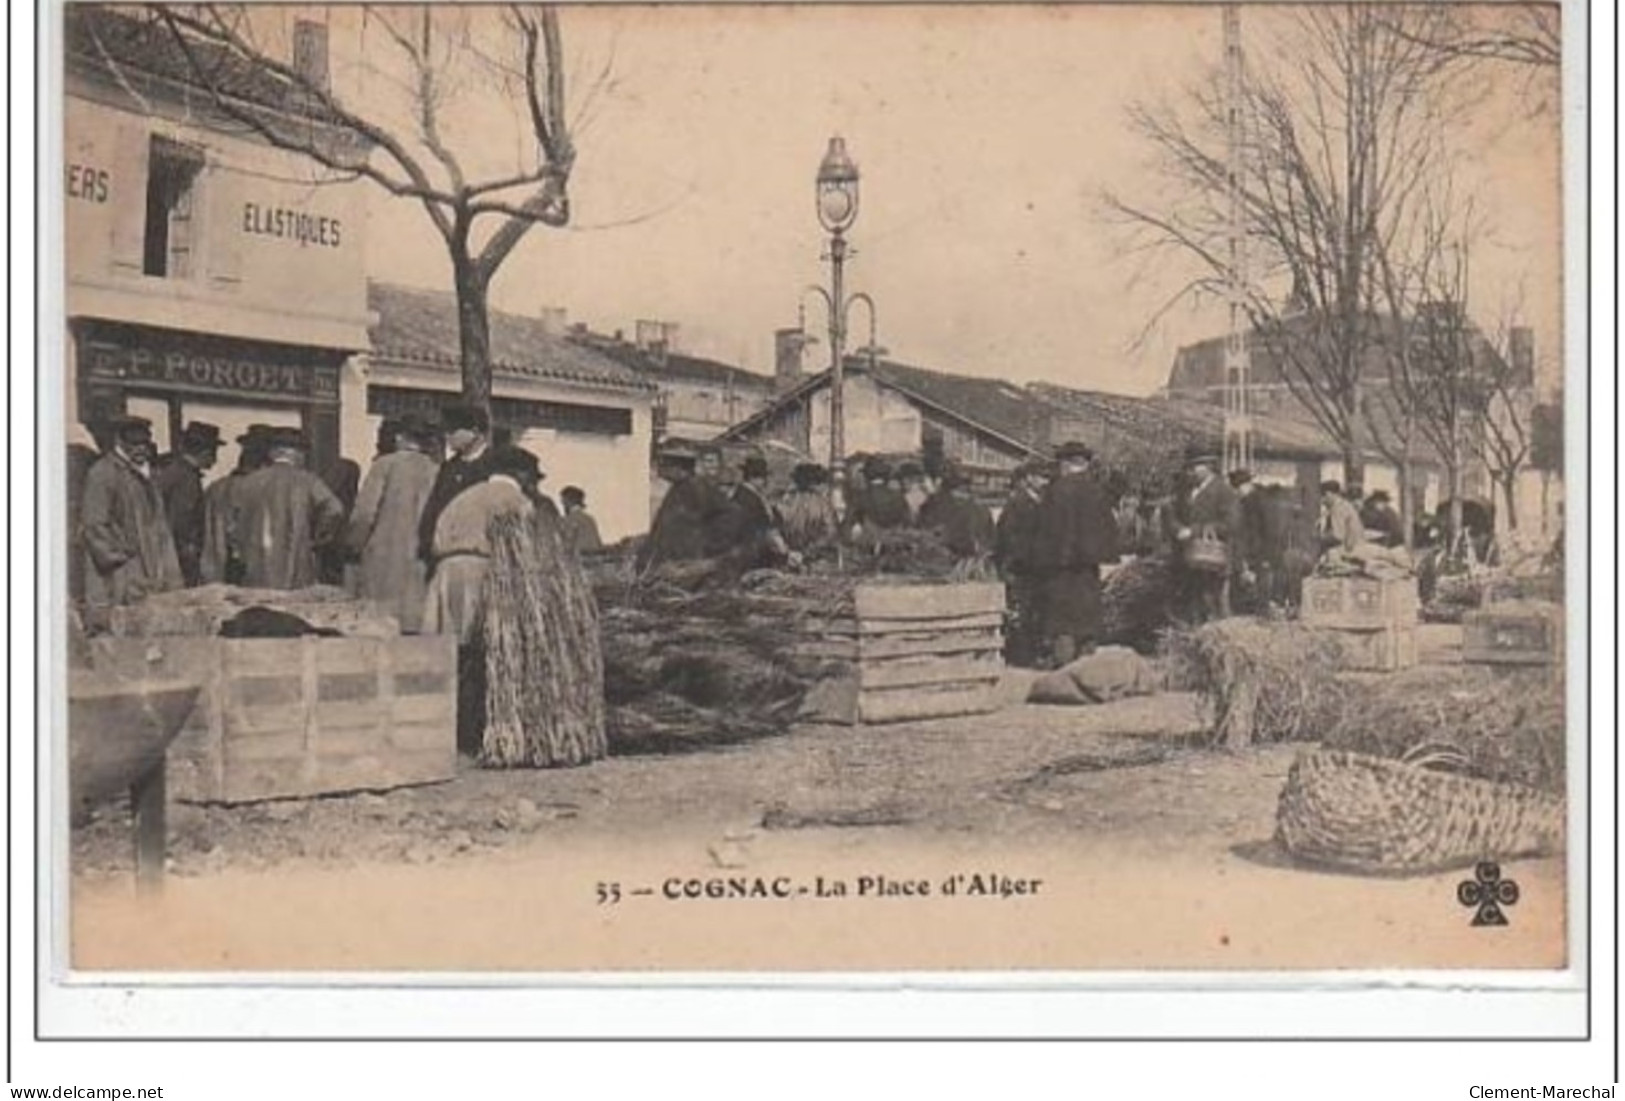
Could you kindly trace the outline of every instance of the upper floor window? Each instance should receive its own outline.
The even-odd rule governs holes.
[[[143,255],[143,273],[150,276],[186,278],[193,274],[198,229],[195,216],[197,204],[197,184],[205,162],[202,150],[155,135],[150,138]]]

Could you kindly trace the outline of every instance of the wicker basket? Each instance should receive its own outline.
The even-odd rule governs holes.
[[[1350,752],[1322,750],[1302,753],[1290,770],[1278,804],[1276,839],[1294,856],[1309,862],[1368,872],[1416,872],[1469,865],[1480,860],[1551,854],[1564,848],[1564,799],[1533,788],[1434,771],[1391,759]]]

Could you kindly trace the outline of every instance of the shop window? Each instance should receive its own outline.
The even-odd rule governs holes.
[[[143,271],[145,275],[172,278],[186,278],[192,275],[197,233],[195,213],[197,184],[204,162],[201,150],[154,135],[150,140],[143,255]]]

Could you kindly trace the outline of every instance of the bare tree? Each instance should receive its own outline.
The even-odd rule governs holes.
[[[1244,139],[1238,184],[1253,273],[1242,291],[1244,308],[1255,330],[1255,346],[1270,354],[1292,396],[1340,446],[1349,482],[1363,481],[1364,431],[1362,396],[1382,335],[1376,317],[1375,247],[1396,238],[1396,228],[1441,156],[1450,111],[1442,64],[1436,53],[1420,43],[1438,16],[1432,4],[1383,15],[1371,4],[1311,7],[1288,16],[1293,25],[1269,68],[1248,64],[1238,108]],[[1228,103],[1211,83],[1192,91],[1184,111],[1135,106],[1130,121],[1150,144],[1171,194],[1161,205],[1106,195],[1106,206],[1130,226],[1140,249],[1177,252],[1194,261],[1197,273],[1174,297],[1226,294],[1229,167],[1227,163]],[[1408,34],[1395,33],[1395,20],[1403,20]]]
[[[1502,321],[1494,338],[1494,354],[1487,356],[1483,376],[1486,398],[1482,431],[1479,438],[1480,457],[1501,493],[1508,531],[1518,529],[1517,484],[1523,471],[1532,467],[1535,438],[1536,400],[1532,345],[1525,345],[1531,338],[1530,331],[1512,324],[1509,318]]]
[[[1487,75],[1491,67],[1515,72],[1522,80],[1523,98],[1531,115],[1551,114],[1558,104],[1558,73],[1562,59],[1561,8],[1557,3],[1438,4],[1439,14],[1419,27],[1396,15],[1389,20],[1392,30],[1431,52],[1446,66],[1464,73],[1480,71]]]
[[[263,32],[264,22],[245,5],[146,5],[146,16],[167,28],[210,107],[277,148],[294,151],[329,169],[353,173],[421,206],[447,248],[457,298],[463,393],[467,401],[490,407],[489,289],[497,271],[533,226],[565,227],[571,218],[568,185],[577,154],[566,106],[566,77],[558,13],[550,6],[513,4],[498,8],[463,9],[456,5],[369,5],[359,9],[368,47],[356,65],[366,76],[365,93],[347,90],[272,50]],[[472,103],[496,110],[519,105],[518,143],[496,160],[488,131],[478,133],[483,142],[456,141],[471,128],[459,126],[459,113]],[[282,86],[296,111],[275,111],[238,97],[236,80],[245,69]]]

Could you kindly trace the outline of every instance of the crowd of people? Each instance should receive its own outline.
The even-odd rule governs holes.
[[[378,433],[376,457],[362,478],[339,465],[324,477],[309,467],[310,443],[300,429],[253,424],[237,440],[240,458],[234,469],[204,484],[225,443],[217,425],[188,423],[171,454],[157,455],[150,420],[126,415],[97,425],[100,454],[77,454],[70,464],[70,513],[75,567],[69,579],[73,598],[85,608],[88,626],[104,625],[108,607],[133,603],[151,594],[216,583],[292,591],[319,584],[342,585],[395,617],[404,631],[432,630],[467,636],[477,628],[476,602],[487,520],[505,511],[540,509],[558,517],[565,545],[580,553],[600,546],[597,528],[580,487],[565,487],[562,513],[539,488],[545,476],[535,456],[494,434],[484,410],[460,404],[443,408],[437,422],[413,414],[384,420]]]
[[[795,568],[844,546],[874,546],[892,531],[930,532],[957,562],[981,564],[1005,582],[1010,618],[1008,657],[1018,664],[1059,665],[1092,651],[1102,639],[1102,569],[1128,558],[1153,558],[1167,564],[1170,617],[1193,622],[1296,604],[1303,579],[1326,548],[1405,543],[1403,524],[1388,495],[1322,483],[1317,514],[1288,487],[1259,485],[1245,469],[1222,474],[1217,456],[1191,453],[1174,490],[1152,498],[1125,489],[1081,442],[1057,446],[1053,460],[1032,459],[1017,467],[998,517],[973,493],[970,476],[953,463],[890,462],[875,455],[856,463],[837,507],[826,468],[810,462],[794,466],[786,493],[772,492],[768,462],[757,453],[729,465],[718,448],[670,449],[661,456],[661,475],[669,487],[635,559],[641,573],[667,563],[710,559],[740,572],[761,567]],[[492,517],[513,512],[554,516],[564,545],[579,555],[602,546],[582,489],[565,487],[562,512],[539,488],[545,476],[536,457],[494,432],[483,409],[454,403],[434,421],[413,414],[384,421],[366,475],[318,474],[308,467],[309,443],[299,429],[254,424],[239,439],[238,467],[204,485],[224,443],[216,425],[189,423],[171,454],[156,456],[150,422],[126,416],[102,425],[103,450],[73,477],[76,556],[75,593],[94,628],[99,611],[159,592],[216,582],[288,591],[320,583],[340,584],[394,616],[403,630],[453,634],[468,646],[480,630],[480,591],[490,553],[487,532]]]

